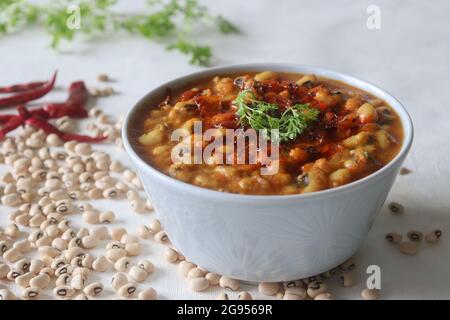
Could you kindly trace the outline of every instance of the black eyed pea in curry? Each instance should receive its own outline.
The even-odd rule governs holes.
[[[259,73],[229,74],[206,79],[175,92],[169,92],[167,98],[158,105],[149,106],[135,121],[133,142],[138,153],[151,165],[162,172],[182,181],[202,187],[225,192],[244,194],[277,195],[297,194],[317,191],[340,186],[364,177],[380,169],[395,157],[401,146],[403,131],[399,117],[387,103],[362,90],[334,80],[308,75],[280,73],[267,71]],[[213,128],[224,135],[227,129],[252,128],[256,130],[276,128],[280,133],[279,155],[276,174],[262,175],[260,170],[264,163],[244,164],[221,164],[217,159],[223,160],[224,153],[230,154],[230,150],[217,149],[212,160],[207,163],[196,164],[174,163],[171,156],[173,148],[185,143],[194,143],[194,134],[180,142],[171,140],[171,134],[175,129],[184,128],[192,132],[194,122],[202,122],[202,131]],[[205,149],[206,143],[200,138],[201,147]]]

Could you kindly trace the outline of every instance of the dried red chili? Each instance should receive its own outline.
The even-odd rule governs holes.
[[[51,91],[54,86],[56,79],[57,72],[55,72],[50,80],[43,85],[37,88],[33,87],[32,89],[26,91],[20,92],[18,94],[10,96],[4,98],[0,98],[0,107],[4,107],[13,106],[26,103],[30,101],[35,100],[45,95],[50,91]]]
[[[36,115],[32,115],[31,117],[25,120],[25,123],[33,126],[39,129],[42,129],[45,133],[50,134],[56,134],[61,140],[66,141],[75,140],[81,142],[99,142],[104,140],[107,138],[106,136],[94,137],[82,135],[68,133],[61,131],[44,119]]]
[[[0,87],[0,93],[17,93],[39,88],[45,85],[47,81],[39,81],[35,82],[31,82],[26,84],[18,84],[12,85],[5,87]]]

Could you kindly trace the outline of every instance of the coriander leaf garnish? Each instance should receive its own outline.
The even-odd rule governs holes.
[[[264,130],[278,130],[280,141],[294,140],[306,130],[318,117],[319,111],[311,107],[307,104],[296,104],[288,108],[281,113],[279,107],[275,104],[271,104],[264,101],[257,100],[255,94],[250,90],[242,90],[237,96],[234,102],[238,108],[236,113],[239,117],[242,125],[247,125],[257,131]]]

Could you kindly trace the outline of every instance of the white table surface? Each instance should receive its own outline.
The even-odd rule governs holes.
[[[405,166],[413,170],[413,174],[398,177],[387,201],[399,201],[407,208],[403,216],[394,216],[384,208],[357,256],[359,284],[352,288],[342,289],[332,280],[332,291],[337,298],[360,298],[360,290],[364,287],[366,266],[373,264],[380,265],[382,273],[382,296],[386,299],[435,299],[450,298],[450,278],[448,270],[450,265],[449,221],[450,205],[449,189],[450,165],[450,145],[448,141],[450,129],[449,89],[450,85],[450,21],[448,17],[450,2],[445,0],[427,1],[353,1],[347,0],[333,1],[264,0],[260,1],[223,0],[207,2],[212,12],[224,14],[244,31],[243,35],[226,37],[206,36],[201,39],[214,47],[214,65],[250,62],[291,62],[319,66],[349,73],[378,84],[402,101],[412,116],[415,127],[415,141]],[[167,52],[162,47],[137,37],[118,35],[103,39],[88,40],[69,45],[64,53],[57,53],[48,48],[49,38],[40,30],[29,30],[0,38],[0,85],[48,78],[53,70],[59,69],[58,85],[68,85],[72,80],[82,79],[91,85],[96,85],[96,75],[104,71],[117,80],[113,85],[122,94],[98,100],[98,104],[109,114],[116,116],[124,113],[141,97],[153,87],[164,81],[200,69],[187,64],[186,59],[175,52]],[[201,293],[192,293],[174,265],[162,260],[163,247],[152,240],[145,240],[143,256],[155,263],[157,270],[141,287],[152,286],[157,290],[161,299],[213,299],[222,289],[215,287]],[[389,231],[405,232],[414,228],[426,232],[440,227],[444,234],[441,242],[434,245],[422,244],[418,256],[404,256],[384,240],[384,235]],[[138,215],[132,212],[126,201],[115,201],[113,205],[118,218],[112,226],[125,226],[135,234],[139,225],[148,222],[155,214]],[[381,7],[381,30],[369,30],[366,26],[366,9],[371,3]],[[106,284],[105,298],[115,298],[109,285],[111,272],[105,275],[93,275],[90,280],[102,278]],[[0,226],[5,227],[10,208],[0,207]],[[110,145],[100,149],[110,150],[118,158],[128,163],[127,156]],[[126,10],[138,10],[142,1],[127,1]],[[253,286],[243,286],[258,298],[263,298]],[[105,209],[112,205],[107,201],[98,201],[96,206]],[[74,215],[69,218],[78,226],[82,225],[80,216]],[[62,94],[54,94],[55,100]]]

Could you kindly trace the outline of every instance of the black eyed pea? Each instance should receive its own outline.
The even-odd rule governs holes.
[[[300,287],[291,287],[286,289],[284,294],[283,296],[283,300],[305,300],[307,296],[307,292],[304,288]]]
[[[124,193],[128,192],[129,188],[128,185],[122,182],[119,182],[115,184],[115,188],[120,192]]]
[[[45,274],[40,274],[32,278],[29,283],[30,287],[41,289],[44,289],[50,284],[51,280],[50,276],[49,275],[44,273]]]
[[[95,211],[88,210],[83,213],[83,218],[84,222],[88,223],[89,224],[95,224],[99,223],[99,218],[100,220],[99,213]]]
[[[258,73],[254,76],[254,80],[258,81],[262,81],[272,79],[276,79],[277,77],[277,73],[272,71],[265,71],[263,72]]]
[[[45,228],[45,232],[50,238],[55,239],[58,235],[59,237],[60,231],[57,225],[55,224],[51,224]]]
[[[352,257],[348,259],[338,267],[343,271],[350,271],[354,269],[356,265],[355,264],[354,260]],[[315,281],[315,278],[314,280],[310,279],[310,281]]]
[[[127,232],[125,228],[114,228],[113,230],[112,228],[110,235],[112,240],[119,241],[120,241],[123,235],[127,234]]]
[[[333,298],[332,294],[328,292],[324,292],[324,293],[319,294],[313,299],[316,300],[333,300]]]
[[[222,276],[219,281],[219,283],[220,287],[234,291],[237,291],[240,287],[240,281],[235,279],[230,278],[225,276]]]
[[[13,239],[15,239],[19,236],[20,232],[20,231],[19,227],[15,224],[10,224],[5,228],[4,233],[8,236]]]
[[[22,255],[18,249],[13,247],[7,250],[3,253],[3,259],[7,262],[12,263],[18,261],[21,257]]]
[[[402,241],[403,237],[402,235],[394,232],[393,232],[386,234],[385,237],[386,240],[391,243],[398,243]]]
[[[129,281],[126,273],[120,272],[114,274],[111,281],[111,285],[114,290],[117,291],[123,286],[129,283]]]
[[[153,273],[155,269],[154,265],[149,261],[144,259],[145,260],[140,260],[138,263],[138,267],[144,270],[149,274]]]
[[[66,260],[66,261],[70,261],[77,256],[85,255],[85,250],[79,247],[72,247],[74,248],[69,248],[66,252],[65,250],[64,256]]]
[[[348,272],[343,272],[340,276],[340,282],[343,287],[350,287],[354,285],[354,282],[352,274]]]
[[[86,249],[90,249],[94,248],[98,245],[99,241],[99,240],[96,236],[88,235],[84,237],[83,237],[81,242],[83,247]]]
[[[101,199],[103,196],[103,190],[98,188],[92,188],[87,192],[87,196],[92,199]]]
[[[13,267],[15,270],[19,270],[24,273],[29,271],[31,260],[27,258],[23,258],[14,263]]]
[[[7,289],[0,289],[0,300],[15,300],[16,298],[16,297],[12,292]]]
[[[11,193],[13,194],[8,194],[1,197],[1,201],[3,205],[10,207],[14,207],[17,206],[22,203],[22,200],[19,194],[15,193]]]
[[[71,298],[74,294],[75,292],[76,291],[68,286],[57,286],[53,291],[54,295],[60,298]]]
[[[61,238],[54,238],[51,244],[52,248],[53,247],[60,251],[67,249],[68,245],[67,241]]]
[[[138,294],[138,299],[141,300],[156,300],[157,298],[157,294],[156,290],[150,287],[142,291]]]
[[[304,285],[304,283],[300,280],[296,280],[294,281],[287,281],[283,283],[283,288],[288,289],[286,288],[299,287],[303,287]]]
[[[38,249],[39,255],[42,261],[44,261],[44,258],[50,257],[48,258],[53,258],[60,254],[60,250],[59,252],[57,249],[50,246],[40,246],[42,247],[38,247]]]
[[[74,267],[83,267],[82,263],[83,259],[83,257],[79,256],[78,256],[74,258],[70,261],[70,264]]]
[[[8,250],[11,248],[10,243],[9,241],[3,240],[1,241],[0,242],[0,254],[2,255]]]
[[[94,210],[94,207],[89,203],[80,203],[78,206],[78,207],[81,212],[85,212],[90,210]]]
[[[139,193],[135,190],[132,189],[127,191],[126,196],[129,201],[136,200],[142,200],[139,195]]]
[[[328,288],[326,284],[320,281],[313,281],[315,282],[311,282],[308,286],[307,293],[309,297],[314,298],[318,295],[322,293],[327,292]]]
[[[71,213],[73,209],[73,207],[70,199],[65,199],[63,200],[58,200],[55,205],[56,207],[56,212],[64,215],[67,214]]]
[[[83,293],[81,293],[77,295],[72,299],[75,300],[88,300],[88,297]]]
[[[92,269],[95,271],[100,272],[104,272],[108,269],[111,264],[108,260],[107,258],[102,255],[101,255],[94,260],[92,264]]]
[[[99,240],[103,240],[108,239],[110,235],[109,234],[108,228],[104,226],[100,226],[90,229],[89,234],[89,235],[96,236]]]
[[[388,204],[388,208],[392,213],[396,214],[400,214],[404,212],[404,207],[400,204],[396,202],[391,202]]]
[[[423,237],[423,236],[422,232],[416,230],[412,230],[407,233],[407,237],[408,237],[410,241],[417,242],[418,242],[422,241]]]
[[[7,276],[10,271],[10,269],[8,265],[3,263],[0,263],[0,280],[6,277],[7,277]]]
[[[146,271],[138,266],[132,266],[129,271],[127,275],[131,278],[130,279],[136,282],[142,282],[146,279],[148,275]]]
[[[18,270],[10,269],[6,276],[7,279],[11,281],[16,281],[14,280],[22,274],[20,270]]]
[[[82,260],[82,267],[89,268],[87,269],[92,269],[93,261],[94,263],[95,257],[91,254],[86,254],[86,255]]]
[[[170,242],[169,238],[165,231],[158,231],[160,232],[156,233],[154,237],[157,242],[163,244],[169,244]]]
[[[253,300],[253,299],[252,295],[248,292],[243,291],[238,294],[238,300]]]
[[[125,249],[125,244],[121,243],[123,242],[117,241],[112,241],[108,242],[108,243],[106,247],[106,249]]]
[[[76,274],[78,275],[73,276],[70,281],[70,287],[75,290],[81,290],[84,288],[86,279],[80,274]]]
[[[143,213],[147,210],[146,206],[145,201],[136,199],[137,200],[131,200],[130,204],[131,204],[132,209],[137,213]]]
[[[105,212],[101,212],[99,218],[99,222],[105,224],[109,224],[115,221],[115,214],[111,211],[103,211]]]
[[[117,291],[118,295],[123,298],[130,298],[133,296],[137,289],[137,286],[133,283],[127,283],[119,288]]]
[[[209,281],[205,278],[193,278],[191,279],[190,279],[188,284],[190,289],[193,291],[198,292],[200,292],[206,290],[209,286]]]
[[[29,287],[25,289],[22,294],[22,298],[25,300],[31,300],[39,298],[40,292],[39,288],[31,287]]]
[[[132,260],[128,257],[123,257],[119,259],[114,263],[114,269],[117,271],[121,272],[125,272],[129,270],[131,266]]]
[[[67,274],[72,274],[73,270],[74,270],[74,266],[70,265],[71,264],[67,264],[60,267],[55,270],[55,276],[59,277],[60,275]]]
[[[41,226],[41,225],[46,219],[44,215],[40,214],[33,216],[29,221],[29,226],[34,228],[38,227],[43,228],[46,226]],[[48,225],[50,224],[49,222]]]
[[[416,255],[418,252],[418,246],[417,242],[407,241],[403,241],[399,243],[398,248],[401,253],[408,255]]]
[[[280,287],[279,283],[275,283],[263,282],[258,284],[258,291],[262,294],[267,296],[271,296],[275,295],[278,291]]]
[[[55,282],[55,285],[58,286],[65,286],[70,284],[72,279],[72,276],[68,274],[65,274],[58,276]]]
[[[39,259],[32,259],[30,263],[30,272],[32,272],[34,274],[38,274],[44,267],[45,266],[43,261]]]
[[[86,296],[91,297],[100,295],[104,288],[103,284],[99,282],[95,282],[85,287],[83,291]]]
[[[178,266],[178,269],[183,276],[186,277],[187,277],[189,271],[194,268],[196,267],[196,265],[190,262],[186,261],[181,261]]]
[[[15,278],[15,283],[19,286],[23,288],[25,288],[29,286],[30,281],[34,276],[31,272],[27,272],[27,273],[19,275],[19,276]]]
[[[80,275],[84,277],[84,278],[88,278],[91,272],[90,269],[83,267],[75,267],[71,275],[73,276]]]
[[[175,263],[178,259],[178,255],[177,251],[169,247],[167,247],[164,254],[166,261],[170,262],[171,263]]]
[[[205,276],[206,272],[198,267],[197,267],[190,269],[187,275],[188,280],[189,279],[198,278],[203,278]]]
[[[150,230],[147,226],[143,225],[141,225],[138,230],[138,232],[139,236],[143,239],[149,239],[153,233]]]
[[[121,237],[120,242],[124,244],[137,243],[139,242],[139,238],[135,236],[127,234],[125,234]]]
[[[205,275],[205,277],[210,283],[210,285],[218,285],[220,280],[221,275],[220,275],[216,273],[210,272]]]
[[[229,300],[229,297],[227,293],[223,293],[219,294],[216,298],[216,300]]]
[[[40,270],[39,273],[40,274],[46,274],[51,277],[54,275],[54,270],[50,267],[46,266]]]
[[[121,249],[117,248],[119,249],[108,249],[106,253],[106,257],[111,261],[114,262],[121,258],[126,256],[127,254],[126,250],[125,249]]]
[[[153,219],[148,226],[151,231],[151,232],[156,233],[162,230],[161,224],[159,220],[157,219]]]
[[[82,239],[78,237],[74,237],[76,238],[71,239],[68,244],[68,248],[70,249],[72,248],[81,247],[82,245]]]
[[[102,194],[105,199],[112,199],[117,198],[118,194],[118,192],[116,188],[112,187],[111,188],[105,189]]]
[[[74,147],[74,151],[75,153],[80,155],[85,156],[89,155],[92,151],[91,145],[87,143],[81,142],[82,143],[77,143]]]
[[[63,232],[63,235],[62,233],[61,238],[67,241],[69,241],[77,236],[76,235],[76,234],[73,229],[70,228]]]
[[[12,221],[15,221],[18,225],[25,226],[29,226],[29,222],[31,218],[29,214],[28,213],[24,213],[19,215]]]
[[[127,253],[128,256],[135,256],[139,255],[141,251],[141,247],[140,243],[136,243],[138,242],[134,243],[128,243],[125,245],[125,249]]]
[[[380,290],[376,289],[370,289],[366,288],[362,290],[361,295],[364,300],[375,300],[379,299],[381,295],[380,294]]]
[[[425,240],[429,243],[433,243],[438,242],[442,235],[442,231],[438,229],[436,229],[429,233],[425,236]]]

